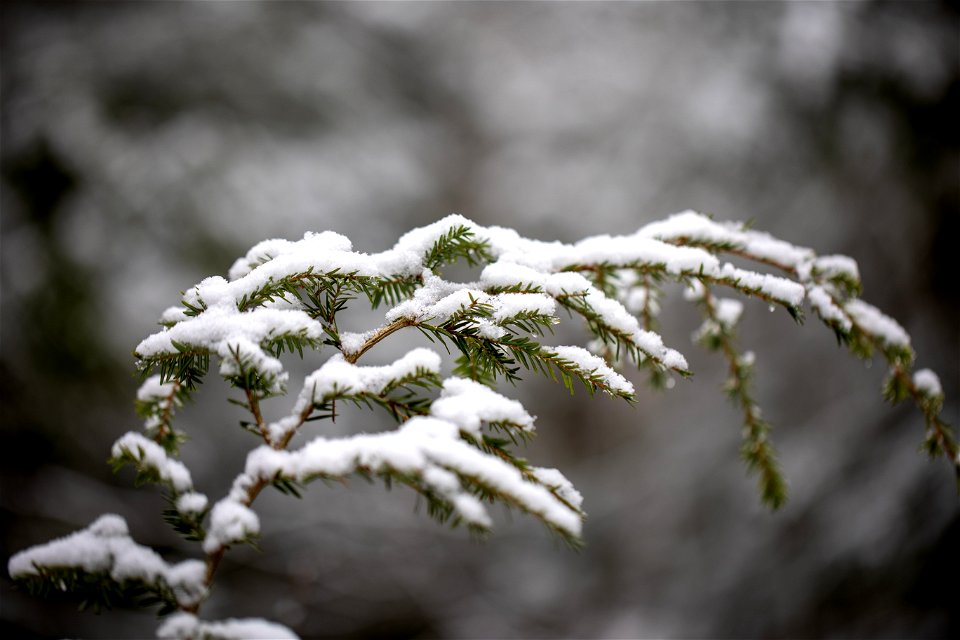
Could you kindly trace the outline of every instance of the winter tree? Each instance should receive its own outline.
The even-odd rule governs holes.
[[[910,338],[896,321],[861,299],[857,264],[848,256],[823,256],[737,223],[722,223],[690,211],[647,225],[630,236],[592,236],[574,244],[531,240],[506,227],[482,227],[456,214],[403,235],[392,249],[372,255],[355,251],[349,239],[335,232],[309,233],[299,241],[269,240],[257,244],[231,267],[228,278],[210,276],[185,292],[180,303],[161,314],[161,329],[138,344],[134,353],[144,380],[135,399],[143,430],[123,434],[113,445],[110,461],[117,468],[134,466],[138,482],[156,484],[170,505],[162,517],[197,548],[196,557],[175,562],[134,541],[120,515],[102,515],[83,531],[20,552],[9,561],[9,573],[25,589],[40,596],[67,591],[95,610],[121,604],[158,608],[163,617],[156,634],[163,638],[295,638],[293,630],[258,618],[211,621],[199,616],[229,548],[255,542],[262,528],[253,503],[268,487],[295,496],[314,480],[337,481],[358,475],[416,491],[433,518],[483,534],[493,526],[488,507],[496,502],[531,515],[572,547],[580,544],[584,517],[581,495],[558,469],[534,466],[517,452],[535,433],[533,417],[503,387],[528,375],[544,375],[573,391],[577,387],[634,402],[636,389],[627,377],[630,367],[644,369],[652,386],[673,388],[675,379],[691,376],[686,358],[657,334],[661,298],[678,289],[703,320],[693,339],[725,359],[729,374],[722,388],[742,412],[742,458],[759,485],[760,499],[774,511],[788,498],[768,425],[750,388],[755,354],[741,350],[737,327],[744,303],[728,293],[786,310],[799,323],[806,305],[855,356],[879,354],[890,367],[882,391],[890,402],[913,401],[924,418],[923,450],[960,470],[960,454],[951,428],[939,417],[944,395],[935,373],[915,368]],[[256,441],[227,495],[212,500],[198,488],[177,453],[189,434],[174,424],[177,411],[198,389],[212,362],[236,394],[228,399],[248,414],[240,424]],[[293,448],[293,438],[307,422],[331,420],[355,408],[386,411],[397,423],[395,430],[336,438],[320,436]],[[433,346],[414,348],[389,365],[363,365],[362,358],[389,335],[416,330]],[[286,396],[292,384],[280,358],[283,353],[320,358],[319,367],[294,387],[295,395],[285,403],[265,401]],[[381,325],[372,328],[345,326],[343,310],[363,298],[375,309],[386,308]],[[590,337],[581,345],[551,345],[552,328],[563,319],[581,321]],[[460,261],[480,274],[470,283],[453,282],[448,267]]]

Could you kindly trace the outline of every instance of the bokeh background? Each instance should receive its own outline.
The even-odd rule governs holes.
[[[218,272],[263,237],[299,238],[307,230],[344,232],[363,251],[385,250],[406,230],[456,211],[483,225],[508,225],[533,238],[570,241],[596,233],[623,233],[687,207],[756,226],[793,242],[859,260],[867,299],[896,316],[913,337],[920,365],[937,369],[947,393],[946,417],[957,425],[960,358],[956,253],[960,215],[960,18],[954,6],[934,2],[776,3],[352,3],[6,2],[2,9],[2,292],[0,557],[85,526],[105,511],[127,517],[135,538],[175,560],[197,553],[165,529],[156,490],[132,488],[130,473],[113,476],[104,461],[115,437],[136,427],[132,349],[184,288]],[[266,493],[256,505],[264,524],[262,550],[238,549],[228,554],[205,617],[264,616],[314,638],[960,637],[960,511],[950,467],[917,454],[923,419],[909,406],[889,407],[879,397],[883,366],[850,358],[812,317],[804,326],[748,302],[741,345],[758,353],[757,395],[771,421],[791,491],[790,503],[775,515],[764,509],[738,457],[739,417],[720,392],[724,364],[689,342],[698,314],[675,295],[664,311],[664,339],[686,353],[698,375],[666,392],[643,391],[635,408],[537,381],[508,391],[538,416],[539,434],[527,453],[536,464],[562,468],[585,495],[587,547],[572,553],[526,517],[501,517],[495,535],[481,543],[418,514],[411,493],[353,482],[347,487],[311,486],[301,502]],[[68,602],[39,602],[13,589],[5,570],[0,581],[0,626],[4,637],[144,638],[157,625],[149,612],[78,613]],[[214,374],[179,422],[191,437],[183,453],[201,490],[220,496],[252,444]],[[344,434],[388,426],[358,411],[323,429]],[[408,345],[398,338],[370,355],[369,363],[386,362]],[[377,325],[376,315],[357,313],[356,331]],[[574,323],[557,341],[583,339]],[[296,370],[317,367],[330,353],[321,353]],[[277,416],[287,407],[281,399],[267,406]]]

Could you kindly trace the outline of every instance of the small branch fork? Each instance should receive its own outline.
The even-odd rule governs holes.
[[[266,444],[277,450],[285,450],[298,430],[307,420],[314,406],[310,403],[298,414],[296,426],[288,431],[279,441],[271,441],[266,423],[264,419],[258,398],[253,390],[245,389],[248,410],[254,418],[258,429]],[[360,349],[344,356],[344,360],[353,364],[364,354],[388,336],[406,327],[413,326],[415,321],[405,318],[401,318],[380,328],[366,339]],[[228,548],[227,546],[221,546],[206,556],[206,570],[203,584],[209,590],[212,585],[219,566]],[[240,502],[245,506],[250,507],[265,487],[270,483],[267,479],[258,478],[246,488],[244,497]],[[189,613],[197,614],[203,601],[200,601],[180,609]]]
[[[406,327],[413,326],[416,322],[407,318],[400,318],[376,330],[363,344],[360,349],[355,352],[344,355],[344,359],[351,364],[355,363],[358,359],[370,349],[382,340],[392,334]]]

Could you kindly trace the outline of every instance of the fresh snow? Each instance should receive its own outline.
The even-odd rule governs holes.
[[[799,307],[803,302],[805,290],[803,285],[788,279],[767,274],[762,274],[738,268],[727,262],[720,271],[722,281],[738,288],[758,292],[776,301],[792,307]]]
[[[556,302],[554,298],[546,295],[534,293],[504,293],[493,296],[492,300],[493,312],[493,319],[499,323],[503,323],[519,316],[526,315],[553,316],[556,311]]]
[[[261,241],[251,248],[246,255],[235,262],[229,273],[230,280],[237,280],[247,275],[257,267],[272,260],[277,257],[294,253],[325,252],[335,251],[340,252],[349,252],[352,248],[352,244],[349,239],[342,235],[331,231],[326,231],[321,233],[306,233],[301,241],[294,242],[283,239],[272,239]]]
[[[399,304],[387,312],[386,317],[387,321],[394,321],[401,318],[405,318],[415,322],[430,322],[437,325],[442,324],[457,314],[482,305],[489,308],[494,322],[501,324],[522,315],[532,315],[553,316],[556,310],[556,302],[554,298],[540,293],[511,293],[489,294],[480,289],[478,284],[463,284],[447,282],[435,276],[429,275],[425,277],[424,286],[416,291],[414,297]]]
[[[118,583],[130,580],[139,580],[154,586],[167,585],[173,590],[180,604],[187,606],[200,600],[205,594],[203,583],[205,564],[198,560],[189,560],[170,566],[152,549],[137,544],[130,538],[126,521],[119,515],[107,514],[100,517],[87,528],[64,537],[25,550],[13,556],[8,563],[8,572],[14,579],[40,574],[40,569],[75,569],[90,573],[105,573]]]
[[[211,511],[207,534],[203,542],[203,548],[206,553],[210,554],[225,546],[245,541],[259,534],[260,530],[260,524],[259,519],[255,512],[246,505],[240,502],[235,495],[231,495],[215,504]]]
[[[544,352],[554,355],[573,364],[577,370],[588,378],[592,375],[598,375],[607,387],[631,396],[635,393],[633,385],[620,374],[609,367],[603,359],[578,346],[552,346],[543,348]]]
[[[364,345],[376,332],[374,329],[366,332],[359,333],[343,331],[339,334],[341,345],[341,350],[343,354],[348,356],[356,354],[360,352]]]
[[[215,353],[221,358],[221,376],[231,376],[239,373],[239,365],[235,353],[239,355],[244,364],[252,367],[261,375],[274,381],[274,391],[281,391],[287,377],[279,360],[271,356],[262,348],[261,343],[292,334],[316,340],[323,336],[322,326],[302,311],[258,308],[242,313],[232,306],[215,306],[207,309],[200,314],[149,336],[137,346],[136,353],[142,360],[167,355],[173,356],[178,353],[177,344],[186,345],[190,348]]]
[[[840,277],[856,282],[860,281],[859,269],[856,261],[849,257],[841,255],[829,255],[827,256],[820,256],[810,262],[808,266],[810,273],[810,277],[817,277],[829,279]]]
[[[859,299],[853,299],[846,302],[843,307],[855,324],[867,333],[877,338],[886,345],[906,349],[910,349],[910,337],[899,323],[892,318],[884,314],[877,308]]]
[[[169,457],[166,451],[157,443],[139,433],[133,432],[128,432],[114,443],[111,454],[117,459],[125,453],[132,457],[141,466],[155,470],[163,482],[169,483],[176,493],[184,493],[192,490],[193,486],[190,472],[182,462]]]
[[[943,397],[943,390],[939,378],[936,373],[929,369],[924,368],[916,371],[913,375],[913,382],[922,395],[929,397]]]
[[[541,291],[555,297],[583,294],[591,288],[589,280],[581,274],[574,272],[567,272],[549,273],[525,265],[502,260],[486,265],[480,276],[480,285],[486,288],[503,288],[518,287]]]
[[[656,333],[642,329],[637,320],[619,301],[610,298],[597,289],[592,287],[583,298],[587,305],[597,313],[603,324],[626,336],[630,343],[646,355],[668,368],[685,371],[689,368],[684,356],[680,353],[664,346],[661,336]]]
[[[258,308],[242,313],[231,307],[213,307],[194,317],[189,318],[168,329],[153,334],[142,341],[136,348],[136,352],[142,359],[159,355],[177,353],[174,342],[218,352],[223,344],[235,341],[239,338],[252,343],[257,343],[286,334],[301,334],[311,338],[319,338],[323,335],[320,323],[310,318],[306,313],[301,311]]]
[[[643,236],[669,241],[688,241],[713,246],[728,245],[746,255],[793,270],[816,255],[808,248],[795,246],[765,233],[746,229],[740,223],[718,223],[703,215],[690,210],[670,216],[664,220],[651,223],[643,227],[638,233]]]
[[[506,398],[482,384],[469,379],[455,377],[444,380],[440,397],[431,404],[430,415],[455,424],[458,428],[475,436],[479,436],[482,423],[503,423],[525,431],[532,431],[534,427],[534,418],[530,416],[518,401]]]
[[[436,375],[440,372],[441,358],[437,353],[427,348],[415,348],[391,364],[382,366],[364,366],[348,363],[340,353],[333,356],[322,366],[307,377],[290,415],[267,426],[271,442],[279,442],[301,423],[300,415],[314,405],[323,403],[336,396],[379,395],[389,384],[425,373]]]
[[[208,504],[208,499],[206,495],[195,492],[190,492],[180,495],[177,499],[175,505],[178,512],[184,515],[196,515],[202,513],[206,508]]]
[[[849,332],[853,326],[849,316],[840,307],[836,305],[833,298],[827,290],[823,286],[817,285],[809,285],[807,292],[807,297],[812,307],[821,318],[826,322],[836,324],[843,332]]]
[[[711,274],[716,272],[719,266],[717,258],[708,252],[698,248],[675,246],[655,239],[634,234],[630,236],[617,236],[601,235],[585,239],[557,254],[553,261],[554,267],[558,270],[584,265],[633,266],[662,266],[667,273],[675,275],[704,273]]]
[[[162,640],[296,640],[300,637],[285,626],[258,618],[236,619],[228,619],[220,621],[201,621],[192,613],[178,612],[166,617],[157,631],[157,637]]]
[[[539,482],[556,492],[558,496],[578,509],[582,506],[583,497],[560,471],[554,468],[532,467],[531,470]]]
[[[169,407],[169,403],[176,389],[176,384],[173,382],[161,383],[161,377],[158,375],[152,375],[142,383],[137,392],[137,399],[143,402],[157,402],[161,404],[161,408],[165,409]]]
[[[581,527],[580,514],[558,501],[550,491],[526,480],[514,466],[480,450],[460,438],[461,432],[474,433],[474,419],[452,405],[441,402],[437,412],[450,420],[433,415],[412,417],[394,432],[362,434],[340,439],[316,438],[302,448],[293,452],[262,446],[252,452],[248,457],[243,483],[251,483],[258,479],[271,480],[279,475],[303,483],[314,477],[342,477],[363,469],[375,472],[392,471],[417,477],[449,500],[465,521],[482,527],[490,527],[490,519],[482,505],[473,500],[468,490],[453,486],[449,475],[435,473],[432,469],[445,470],[504,494],[520,507],[541,517],[553,526],[575,536],[579,535]],[[483,408],[485,419],[493,421],[510,420],[519,425],[532,424],[532,418],[519,406],[478,384],[456,381],[445,386],[446,397],[457,397],[464,405],[479,406],[481,400],[490,401],[490,406]]]

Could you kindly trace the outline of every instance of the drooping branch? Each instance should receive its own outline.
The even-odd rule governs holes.
[[[594,236],[573,244],[532,241],[504,228],[485,228],[457,215],[404,234],[392,248],[375,254],[356,253],[347,237],[331,232],[307,234],[299,241],[272,240],[257,244],[230,269],[229,278],[209,277],[185,292],[179,306],[163,311],[160,330],[137,345],[138,367],[146,378],[138,394],[137,412],[144,418],[144,434],[128,432],[114,444],[113,464],[134,466],[137,481],[159,485],[169,505],[163,516],[185,539],[200,542],[205,560],[179,565],[158,564],[110,520],[77,535],[101,552],[120,545],[135,559],[137,573],[117,562],[78,567],[60,545],[37,547],[16,558],[38,561],[15,576],[40,593],[64,584],[84,595],[99,583],[110,597],[141,595],[177,613],[160,628],[161,637],[259,632],[284,638],[289,631],[255,619],[211,624],[197,618],[229,547],[256,540],[261,524],[252,506],[266,486],[294,495],[314,479],[345,481],[354,475],[409,487],[426,501],[430,516],[484,533],[493,526],[486,504],[498,502],[529,514],[573,546],[579,545],[583,517],[580,495],[558,470],[534,467],[513,449],[534,437],[533,419],[520,404],[495,391],[503,379],[515,384],[529,371],[563,383],[572,393],[576,379],[588,390],[633,401],[635,388],[621,368],[626,362],[648,369],[653,385],[671,386],[672,374],[690,375],[687,359],[656,332],[663,282],[690,283],[705,318],[696,338],[725,357],[728,369],[727,391],[744,415],[743,459],[758,476],[762,500],[777,509],[787,496],[766,424],[749,386],[753,355],[738,352],[735,327],[743,306],[739,300],[716,297],[713,288],[725,287],[748,298],[782,306],[800,322],[804,301],[853,353],[866,357],[878,350],[891,366],[884,393],[890,401],[913,400],[926,421],[925,451],[948,458],[960,471],[960,457],[953,429],[940,418],[945,395],[934,372],[913,370],[914,355],[909,336],[896,321],[860,299],[857,265],[845,256],[823,256],[737,224],[722,224],[688,211],[622,236]],[[211,361],[219,362],[219,374],[243,396],[231,399],[251,416],[240,424],[264,442],[250,453],[227,495],[210,507],[176,452],[183,435],[172,427],[173,414],[208,372]],[[317,436],[298,449],[290,445],[308,422],[332,419],[341,406],[383,409],[398,422],[394,430],[336,438]],[[440,354],[416,348],[386,366],[360,366],[359,360],[388,337],[408,327],[417,330],[452,356],[452,376],[442,378]],[[265,400],[286,394],[289,377],[282,357],[333,350],[306,379],[292,407],[277,420],[267,418]],[[341,315],[352,301],[365,297],[374,309],[386,303],[383,325],[368,331],[347,332]],[[548,344],[561,309],[587,326],[591,347]],[[459,260],[482,269],[477,283],[445,281],[442,268]],[[781,271],[777,276],[720,262],[723,254]]]

